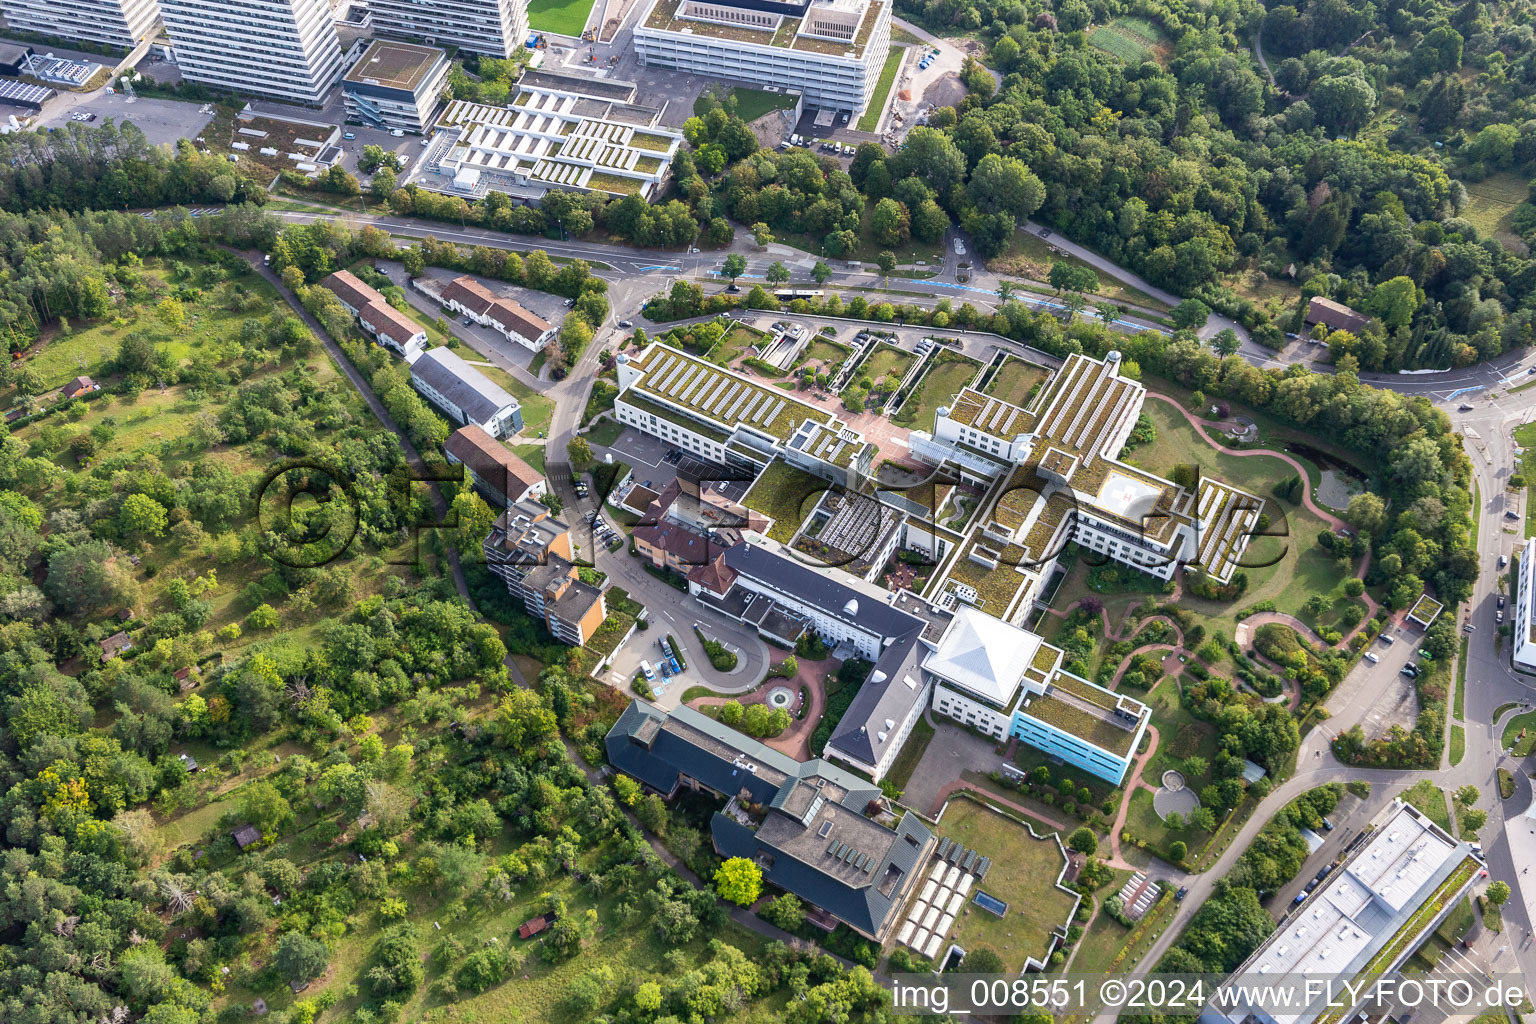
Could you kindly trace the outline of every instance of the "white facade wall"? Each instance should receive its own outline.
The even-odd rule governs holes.
[[[1532,626],[1536,619],[1536,538],[1526,540],[1520,554],[1512,627],[1513,661],[1516,666],[1536,672],[1536,644],[1531,635]]]
[[[971,726],[1001,742],[1006,741],[1012,717],[978,701],[963,693],[940,682],[934,689],[932,705],[934,710],[964,724]]]
[[[78,40],[131,49],[153,32],[160,17],[158,0],[3,0],[0,5],[6,24],[14,30],[69,40]]]
[[[457,298],[446,300],[444,305],[458,314],[470,318],[482,326],[486,326],[495,330],[507,340],[533,352],[543,351],[548,342],[558,331],[552,326],[533,340],[528,338],[503,324],[488,313],[482,314],[470,309],[462,304]]]
[[[500,439],[517,431],[518,408],[511,406],[502,408],[486,421],[480,422],[469,419],[462,408],[448,399],[435,388],[420,377],[413,375],[410,381],[416,390],[446,412],[460,425],[477,425],[493,437]]]
[[[463,50],[503,58],[509,57],[530,36],[525,0],[368,0],[375,33],[421,41],[428,45],[441,46],[451,45]]]
[[[322,106],[342,74],[342,53],[327,0],[162,0],[163,19],[176,51],[178,67],[186,80],[237,93],[261,95],[297,104]]]
[[[681,425],[673,420],[661,417],[635,407],[626,402],[621,394],[615,401],[614,413],[619,421],[679,447],[718,462],[725,462],[725,443]]]
[[[891,3],[882,4],[877,23],[859,59],[767,44],[772,36],[764,31],[762,44],[720,38],[702,33],[687,33],[646,27],[649,9],[642,13],[634,31],[634,42],[642,66],[669,68],[688,73],[741,81],[761,88],[774,87],[801,91],[809,104],[852,110],[856,116],[867,110],[889,51]]]

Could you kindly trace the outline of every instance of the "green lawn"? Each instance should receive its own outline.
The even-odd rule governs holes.
[[[877,382],[884,376],[889,376],[898,382],[905,376],[917,359],[917,355],[882,341],[865,360],[858,370],[860,378],[868,377],[872,382]]]
[[[1147,61],[1158,59],[1158,49],[1167,45],[1167,39],[1158,27],[1146,19],[1126,16],[1114,19],[1107,24],[1092,30],[1088,36],[1089,44],[1121,59],[1129,65],[1135,66]]]
[[[479,354],[471,350],[467,354],[459,352],[476,369],[498,386],[509,392],[518,400],[524,423],[521,435],[528,438],[537,438],[547,433],[554,411],[554,401],[525,384],[508,372],[484,360]]]
[[[1536,743],[1536,710],[1517,715],[1509,719],[1504,726],[1500,745],[1501,749],[1515,748],[1515,755],[1524,757]],[[1521,732],[1525,733],[1524,738],[1520,738]]]
[[[985,945],[1000,954],[1007,971],[1016,972],[1023,968],[1026,955],[1044,961],[1052,929],[1067,922],[1075,901],[1074,896],[1054,887],[1065,862],[1054,838],[1034,839],[1027,828],[976,801],[959,797],[950,801],[940,820],[939,833],[992,859],[991,869],[978,888],[1009,904],[1006,918],[998,917],[969,903],[955,921],[954,940],[969,951]]]
[[[1507,172],[1492,175],[1480,182],[1465,184],[1469,201],[1461,215],[1478,229],[1480,236],[1515,238],[1511,223],[1513,212],[1527,197],[1527,180],[1519,175]]]
[[[585,435],[593,445],[611,446],[623,432],[625,425],[615,420],[605,420],[590,430]]]
[[[1164,477],[1178,464],[1196,464],[1202,474],[1238,486],[1263,499],[1271,523],[1266,535],[1253,537],[1240,563],[1250,582],[1247,591],[1236,602],[1214,602],[1185,594],[1180,605],[1208,619],[1207,629],[1232,637],[1236,611],[1262,601],[1273,600],[1280,611],[1302,616],[1306,602],[1314,593],[1341,600],[1342,585],[1333,556],[1315,541],[1327,525],[1303,507],[1272,498],[1273,487],[1296,473],[1289,465],[1273,457],[1223,455],[1204,442],[1182,416],[1165,402],[1150,399],[1142,410],[1158,430],[1156,443],[1135,450],[1125,460]],[[1337,607],[1325,613],[1325,621],[1338,613]]]
[[[808,346],[801,358],[800,363],[814,362],[823,364],[828,370],[841,364],[850,354],[850,348],[831,340],[818,336]]]
[[[529,465],[541,473],[545,473],[545,446],[538,444],[519,444],[513,446],[513,451]]]
[[[1026,362],[1015,357],[1009,357],[995,373],[985,389],[988,394],[1002,401],[1022,406],[1038,386],[1048,378],[1049,374],[1045,369]]]
[[[891,46],[867,111],[858,121],[856,126],[859,131],[872,133],[876,131],[880,120],[888,104],[888,98],[903,59],[908,55],[906,49],[898,46]]]
[[[549,32],[579,38],[585,28],[594,0],[530,0],[527,6],[529,28],[536,32]]]
[[[988,268],[998,273],[1014,274],[1040,281],[1046,281],[1052,261],[1059,261],[1094,270],[1100,281],[1096,296],[1114,302],[1128,302],[1163,312],[1171,308],[1139,289],[1122,284],[1076,257],[1061,253],[1052,253],[1050,243],[1027,231],[1018,229],[1006,252],[988,262]]]
[[[1465,730],[1463,726],[1453,724],[1451,728],[1449,757],[1451,766],[1459,765],[1465,754],[1466,742]]]
[[[766,468],[743,499],[743,504],[748,508],[773,518],[774,522],[768,533],[769,538],[785,543],[789,541],[829,486],[825,480],[791,466],[780,459],[774,459]]]
[[[918,719],[909,738],[896,759],[886,777],[897,790],[904,790],[912,774],[935,734],[935,728],[927,722],[926,716]]]
[[[1421,811],[1430,819],[1449,833],[1453,833],[1453,830],[1445,793],[1428,779],[1423,779],[1402,794],[1403,799]]]
[[[919,391],[909,396],[893,419],[898,425],[931,431],[938,406],[951,404],[954,396],[974,378],[981,367],[976,361],[945,349],[932,360],[917,386]]]
[[[746,121],[752,121],[773,111],[793,109],[795,101],[790,95],[743,87],[736,87],[730,92],[736,101],[736,115]]]
[[[1516,443],[1522,450],[1520,455],[1521,471],[1527,482],[1527,509],[1531,507],[1532,499],[1536,499],[1536,421],[1522,425],[1514,430],[1513,437]],[[1526,515],[1524,537],[1536,536],[1536,517]]]

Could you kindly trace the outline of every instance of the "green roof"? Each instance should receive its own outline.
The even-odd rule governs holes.
[[[831,417],[826,411],[796,400],[783,391],[763,384],[676,349],[656,343],[640,356],[632,358],[630,365],[644,372],[644,376],[626,392],[627,396],[639,391],[692,417],[704,418],[726,428],[745,427],[785,442],[806,418],[825,424]]]

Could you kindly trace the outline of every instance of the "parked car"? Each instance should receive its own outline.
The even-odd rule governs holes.
[[[647,660],[640,661],[640,669],[647,680],[655,680],[655,671]]]
[[[344,132],[342,136],[343,139],[348,141],[356,139],[356,134],[352,132]]]
[[[1389,634],[1383,633],[1378,637],[1384,644],[1390,645],[1395,642],[1395,638]]]
[[[1507,555],[1500,555],[1497,564],[1500,569],[1507,567],[1509,559]]]
[[[397,138],[404,137],[405,133],[402,129],[396,129],[390,130],[390,135]]]
[[[1182,902],[1188,893],[1188,887],[1180,887],[1175,894],[1175,902]]]
[[[1399,673],[1410,678],[1416,678],[1417,674],[1417,671],[1413,665],[1404,665]]]
[[[1297,894],[1293,901],[1293,906],[1304,902],[1308,894],[1306,891]]]
[[[1371,652],[1365,652],[1363,656],[1367,660],[1373,663],[1379,663],[1379,657]]]
[[[1335,827],[1327,817],[1322,819],[1322,826],[1325,831],[1331,832]],[[1317,876],[1320,879],[1326,876],[1332,869],[1331,865],[1323,869]]]
[[[1468,412],[1474,410],[1474,406],[1464,403],[1458,406],[1458,412]]]
[[[1505,607],[1505,602],[1506,600],[1504,595],[1499,595],[1497,598],[1497,608],[1502,609]]]
[[[634,326],[633,322],[629,320],[621,320],[618,325],[623,328],[633,328]]]
[[[1513,510],[1506,510],[1504,514],[1507,519],[1518,521],[1520,519],[1520,515]]]
[[[1500,611],[1496,611],[1496,623],[1502,623],[1503,619],[1503,613],[1500,609]]]

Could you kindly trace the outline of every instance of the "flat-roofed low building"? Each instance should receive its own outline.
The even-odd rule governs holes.
[[[1251,983],[1269,983],[1289,978],[1326,976],[1333,983],[1309,1004],[1297,1002],[1285,1007],[1242,1001],[1230,1006],[1207,1005],[1200,1017],[1202,1024],[1304,1024],[1350,1021],[1359,1000],[1370,991],[1369,981],[1396,972],[1462,900],[1484,869],[1484,861],[1469,843],[1453,838],[1414,806],[1398,799],[1385,809],[1347,860],[1329,875],[1232,974]],[[1241,985],[1245,991],[1259,991],[1264,984]]]
[[[636,83],[536,70],[524,72],[508,105],[493,105],[455,99],[449,103],[438,123],[452,137],[444,144],[434,144],[410,180],[424,188],[473,200],[494,191],[534,203],[551,189],[587,191],[612,196],[635,195],[646,201],[657,199],[683,137],[680,132],[660,125],[661,109],[635,103]]]
[[[470,365],[450,349],[441,347],[424,351],[412,364],[412,386],[449,415],[459,425],[476,424],[492,437],[501,438],[522,430],[523,420],[517,399]]]
[[[512,299],[496,294],[473,278],[466,275],[452,280],[442,291],[441,300],[444,305],[484,326],[492,328],[508,340],[534,352],[541,351],[556,332],[554,326]]]
[[[933,432],[915,431],[907,438],[914,457],[955,474],[961,482],[989,489],[966,546],[951,556],[943,589],[1005,621],[1021,621],[1068,541],[1165,581],[1183,567],[1198,568],[1218,586],[1230,582],[1255,531],[1263,500],[1229,484],[1205,477],[1189,488],[1118,459],[1145,402],[1145,387],[1121,371],[1120,353],[1110,352],[1102,359],[1072,354],[1021,405],[968,385],[937,411]]]
[[[875,447],[825,409],[800,401],[786,392],[666,345],[654,342],[638,354],[621,353],[616,357],[620,394],[615,402],[615,419],[713,462],[736,468],[760,469],[777,456],[833,483],[848,487],[869,475]]]
[[[424,132],[431,126],[445,91],[450,65],[445,53],[437,48],[387,40],[374,40],[341,80],[346,113],[349,118],[377,128]]]
[[[504,508],[525,500],[537,499],[548,491],[544,476],[519,457],[500,441],[494,438],[476,424],[457,429],[444,443],[444,452],[449,464],[464,465],[474,485],[496,504],[492,507]]]
[[[868,110],[889,51],[891,26],[891,4],[884,0],[655,0],[641,14],[634,30],[634,44],[643,67],[658,67],[747,83],[759,88],[800,91],[808,103],[858,115]]]

